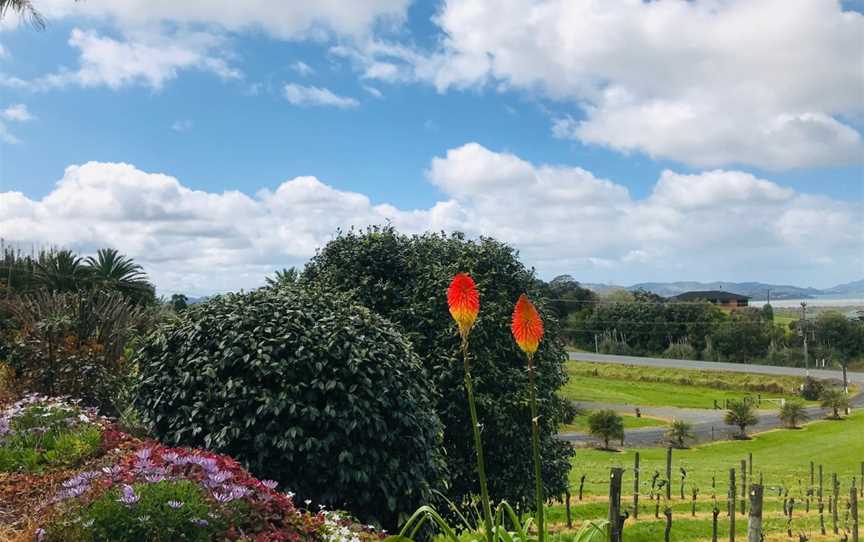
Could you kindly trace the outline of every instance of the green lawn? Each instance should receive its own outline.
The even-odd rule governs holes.
[[[730,468],[735,468],[740,491],[740,461],[753,453],[753,479],[763,475],[766,489],[765,510],[766,540],[785,540],[785,520],[781,517],[782,498],[778,496],[778,488],[788,488],[790,497],[796,498],[796,513],[802,514],[804,497],[809,481],[809,464],[811,460],[824,466],[825,496],[830,494],[831,473],[837,472],[841,483],[840,502],[843,512],[851,480],[857,476],[860,488],[861,465],[864,460],[864,411],[859,411],[843,421],[819,421],[811,423],[799,430],[776,430],[760,434],[748,441],[728,441],[703,445],[687,450],[673,450],[673,486],[671,506],[674,511],[672,537],[677,542],[692,542],[710,540],[711,526],[710,513],[712,492],[716,492],[721,513],[719,520],[720,539],[728,539],[728,520],[726,516],[726,495]],[[642,478],[639,522],[629,520],[625,528],[625,539],[634,542],[654,542],[662,539],[664,524],[661,505],[661,520],[654,519],[654,506],[648,496],[652,473],[665,471],[665,449],[649,448],[615,453],[588,449],[577,449],[570,475],[573,519],[577,527],[583,520],[605,518],[607,506],[603,497],[608,494],[609,469],[616,466],[625,468],[622,503],[625,509],[632,509],[634,451],[640,452]],[[818,536],[818,517],[814,498],[809,515],[796,515],[792,532],[807,531],[817,534],[811,540],[837,540],[831,533],[830,518],[826,504],[825,513],[828,535],[825,539]],[[560,524],[565,522],[564,506],[556,505],[549,509],[549,522]],[[689,496],[693,486],[700,490],[696,518],[691,518]],[[680,467],[686,468],[685,501],[679,499]],[[576,498],[580,477],[587,474],[584,491],[586,501],[580,502]],[[735,532],[746,532],[747,517],[738,514]],[[840,518],[841,527],[845,516],[841,510]],[[712,490],[712,475],[716,482]]]
[[[721,406],[726,399],[739,400],[748,395],[755,398],[759,395],[764,399],[791,398],[802,379],[794,377],[706,371],[641,367],[635,366],[571,361],[566,364],[570,379],[560,392],[563,397],[576,401],[589,401],[651,406],[667,406],[691,408],[712,408],[715,398]],[[760,408],[773,408],[778,403],[764,402]]]
[[[860,411],[841,421],[828,420],[813,422],[798,430],[779,429],[759,434],[749,441],[726,441],[701,445],[687,450],[674,450],[673,455],[673,466],[676,481],[679,466],[688,470],[688,481],[705,491],[710,491],[712,475],[716,475],[718,494],[725,494],[729,469],[740,465],[740,459],[746,459],[749,452],[753,454],[754,474],[763,473],[766,484],[797,487],[799,477],[805,484],[809,482],[809,461],[813,460],[824,465],[827,479],[833,471],[848,481],[854,475],[860,475],[861,464],[864,460],[864,411]],[[633,465],[634,449],[623,452],[607,452],[591,449],[578,449],[575,455],[571,472],[571,484],[577,485],[582,474],[587,473],[585,494],[606,495],[609,470],[613,465],[631,469]],[[665,448],[648,448],[639,450],[643,478],[648,477],[656,470],[665,471]]]
[[[635,415],[621,413],[625,429],[632,429],[646,427],[651,427],[667,425],[666,421],[661,419],[644,417],[637,418]],[[587,419],[590,412],[586,412],[575,417],[572,424],[564,425],[560,427],[560,432],[588,432],[588,424]]]

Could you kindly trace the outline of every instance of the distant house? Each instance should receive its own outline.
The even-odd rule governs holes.
[[[719,306],[730,309],[744,307],[748,306],[750,297],[725,291],[714,290],[708,291],[694,291],[686,292],[670,298],[675,301],[689,302],[698,301],[706,301]]]

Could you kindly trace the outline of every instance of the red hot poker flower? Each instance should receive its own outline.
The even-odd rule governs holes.
[[[451,315],[458,325],[460,335],[463,339],[466,339],[476,319],[479,312],[479,294],[473,279],[467,273],[460,273],[455,275],[447,291],[447,299],[449,308]]]
[[[512,319],[511,330],[514,338],[519,347],[529,356],[534,354],[537,350],[544,333],[542,320],[537,310],[524,293],[519,298],[514,308]]]

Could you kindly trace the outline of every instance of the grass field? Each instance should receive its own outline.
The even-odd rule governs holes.
[[[841,421],[824,420],[811,423],[798,430],[775,430],[756,435],[752,440],[718,442],[673,452],[673,530],[672,540],[683,542],[710,540],[711,524],[711,493],[716,492],[722,512],[720,524],[721,539],[729,535],[725,510],[730,468],[735,468],[740,490],[740,461],[753,454],[753,479],[763,475],[766,489],[766,540],[785,540],[785,522],[782,516],[782,498],[778,496],[778,488],[788,488],[790,497],[796,498],[798,512],[793,522],[793,533],[803,530],[815,534],[810,540],[838,540],[832,533],[826,504],[826,520],[829,524],[828,537],[818,536],[818,518],[814,501],[809,515],[803,515],[804,492],[809,484],[809,465],[811,460],[824,466],[825,494],[829,495],[831,474],[837,472],[841,484],[840,523],[844,521],[845,501],[853,477],[861,477],[864,460],[864,410]],[[661,505],[661,520],[654,520],[654,505],[648,498],[651,477],[656,469],[664,477],[666,451],[660,447],[619,452],[606,452],[588,449],[577,450],[570,475],[571,491],[575,496],[582,474],[586,475],[584,490],[585,502],[572,501],[573,518],[577,521],[605,517],[610,467],[625,468],[623,504],[627,508],[632,508],[634,452],[640,452],[641,485],[640,520],[634,524],[630,519],[625,530],[625,540],[643,542],[662,540],[664,525]],[[689,496],[693,486],[699,489],[696,518],[691,518]],[[564,506],[556,505],[550,511],[551,522],[564,523]],[[684,501],[679,499],[680,468],[687,470]],[[739,514],[735,532],[745,533],[747,518]]]
[[[638,418],[630,414],[620,413],[623,420],[625,430],[646,427],[654,427],[667,425],[666,421],[661,419],[645,417],[645,416]],[[590,412],[586,412],[575,417],[573,423],[561,426],[559,432],[588,432],[588,423],[587,419]]]
[[[570,379],[560,392],[563,397],[576,401],[589,401],[651,406],[667,406],[691,408],[712,408],[715,399],[722,404],[726,399],[739,400],[748,395],[754,397],[761,395],[763,399],[791,398],[801,382],[801,378],[767,375],[756,375],[739,373],[641,367],[637,366],[570,361],[566,365]],[[761,408],[773,408],[777,403],[762,403]]]

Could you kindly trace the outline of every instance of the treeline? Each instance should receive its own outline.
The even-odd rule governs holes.
[[[760,362],[778,365],[804,366],[803,342],[806,334],[811,367],[818,360],[826,360],[828,364],[844,366],[864,356],[864,317],[849,318],[839,312],[827,311],[805,322],[795,321],[785,326],[775,322],[773,310],[770,305],[760,308],[751,307],[729,311],[707,302],[687,302],[671,301],[650,292],[640,291],[633,292],[621,291],[602,297],[583,287],[571,277],[564,275],[542,285],[542,291],[561,319],[568,339],[572,345],[586,350],[612,354],[660,356],[681,359],[740,362]]]

